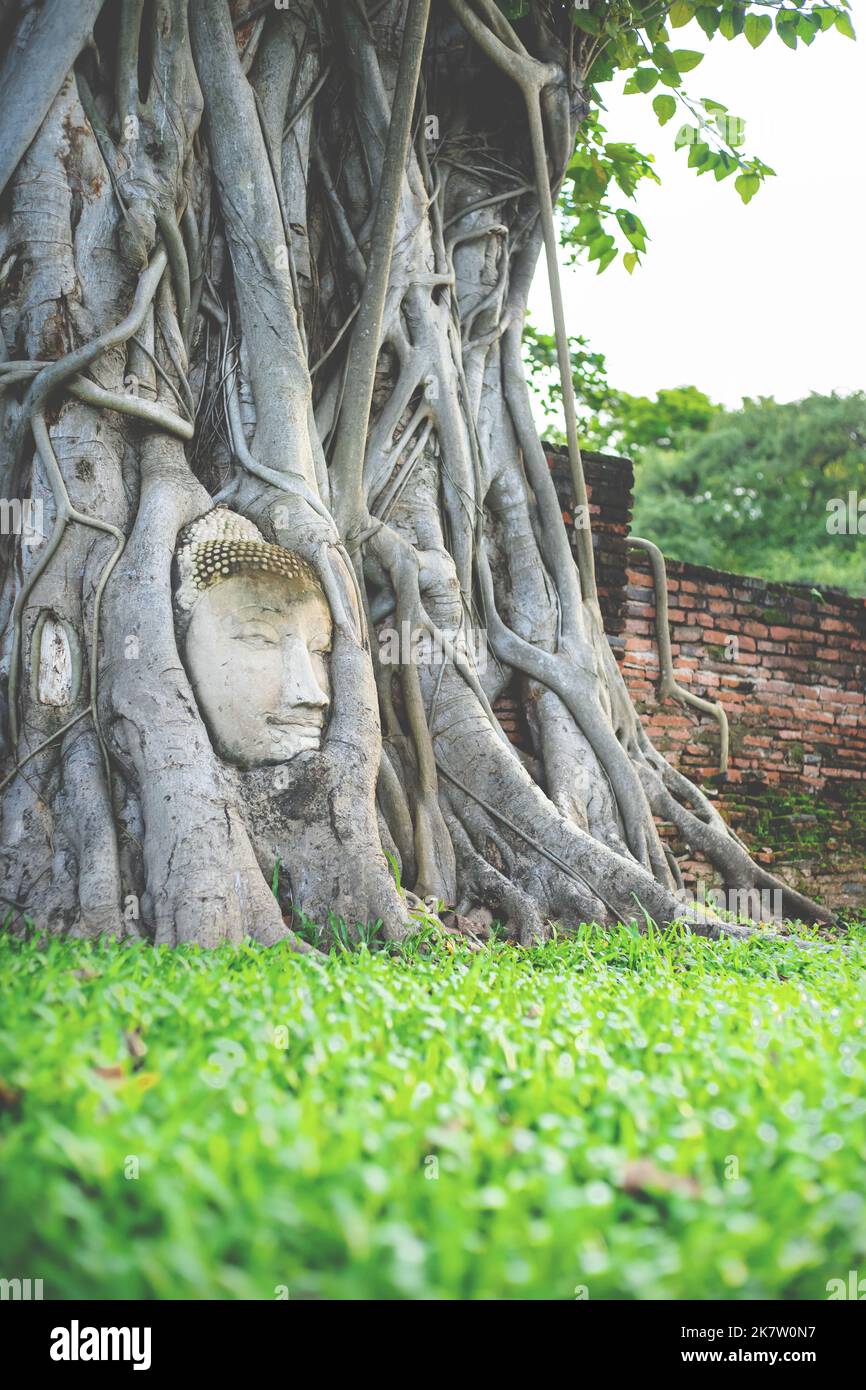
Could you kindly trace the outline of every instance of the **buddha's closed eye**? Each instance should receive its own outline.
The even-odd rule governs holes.
[[[277,646],[279,642],[278,635],[272,629],[250,625],[233,634],[235,640],[239,641],[255,649],[262,649]]]

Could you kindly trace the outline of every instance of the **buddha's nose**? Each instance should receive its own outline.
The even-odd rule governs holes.
[[[322,687],[315,672],[309,650],[305,642],[298,639],[290,639],[285,645],[282,690],[282,699],[284,707],[291,708],[302,706],[324,709],[330,704],[327,693]]]

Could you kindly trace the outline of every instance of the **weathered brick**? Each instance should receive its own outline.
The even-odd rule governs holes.
[[[757,778],[765,785],[808,785],[812,791],[833,780],[866,779],[866,602],[829,590],[820,603],[806,586],[774,584],[755,577],[729,575],[671,560],[668,564],[669,615],[676,679],[685,687],[721,699],[740,738],[734,745],[728,782],[732,787]],[[585,452],[584,463],[593,518],[600,600],[611,644],[652,738],[694,777],[713,774],[717,747],[712,721],[668,702],[660,707],[656,696],[657,658],[653,583],[646,559],[628,547],[633,473],[628,461]],[[547,452],[561,507],[571,513],[570,470],[561,453]],[[516,708],[502,711],[503,722],[516,741],[528,738],[523,711]],[[731,637],[737,640],[736,660],[728,662],[708,647],[728,647]],[[770,622],[770,613],[786,615],[783,621]]]

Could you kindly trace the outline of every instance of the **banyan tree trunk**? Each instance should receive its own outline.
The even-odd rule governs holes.
[[[689,919],[700,932],[738,930],[684,909],[677,863],[656,830],[664,818],[737,889],[782,887],[754,862],[702,793],[655,752],[640,724],[605,637],[595,590],[590,532],[579,534],[576,564],[532,418],[520,351],[527,294],[541,249],[554,256],[552,205],[585,110],[579,35],[565,5],[542,2],[514,29],[492,0],[300,0],[265,6],[214,0],[13,0],[0,6],[4,45],[0,225],[0,492],[6,500],[0,616],[3,710],[0,909],[9,924],[82,935],[139,934],[161,943],[299,940],[299,925],[374,924],[391,941],[412,931],[420,898],[465,914],[484,907],[521,943],[544,939],[552,924]],[[522,755],[505,738],[491,707],[515,675],[526,692],[534,748]],[[568,381],[564,383],[577,500],[585,498]],[[783,888],[784,914],[818,920],[823,911]],[[255,738],[273,735],[283,755],[262,756]]]

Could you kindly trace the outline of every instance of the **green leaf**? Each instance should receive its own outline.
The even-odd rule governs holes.
[[[801,16],[794,10],[780,10],[776,18],[776,29],[779,36],[786,45],[793,50],[797,45],[797,27]]]
[[[616,257],[618,253],[615,247],[606,252],[601,257],[599,261],[597,274],[601,274]]]
[[[654,68],[648,67],[639,67],[634,74],[634,79],[640,91],[645,93],[651,90],[656,84],[658,80],[658,73]]]
[[[673,51],[672,56],[674,65],[679,73],[688,72],[695,68],[702,60],[704,54],[694,50],[678,49]]]
[[[676,28],[682,27],[690,21],[694,14],[695,8],[693,4],[686,3],[686,0],[675,0],[668,13],[668,18],[672,27]]]
[[[663,125],[672,118],[676,110],[676,99],[672,96],[668,94],[659,94],[653,100],[653,109],[658,118],[660,124]]]
[[[720,18],[718,10],[712,7],[706,6],[700,6],[696,12],[696,18],[698,23],[706,35],[711,39],[719,27]]]
[[[679,87],[681,84],[680,76],[675,69],[668,69],[660,72],[660,80],[666,85],[675,88]]]
[[[772,30],[772,20],[769,16],[763,15],[750,14],[746,17],[744,30],[746,38],[751,46],[756,50]]]
[[[849,14],[840,12],[835,15],[834,21],[834,25],[837,31],[852,39],[856,38]]]
[[[627,81],[624,88],[624,94],[633,94],[637,92],[647,93],[656,85],[659,79],[659,73],[655,68],[647,67],[638,67]]]
[[[635,251],[630,251],[623,254],[623,264],[630,275],[632,273],[639,260],[638,253]]]
[[[743,5],[736,5],[731,8],[725,10],[720,19],[719,30],[727,40],[732,40],[744,31],[745,13]]]
[[[760,186],[760,180],[758,176],[753,174],[742,174],[735,181],[735,187],[743,202],[747,204],[758,190]]]
[[[590,84],[599,84],[610,81],[614,75],[614,66],[608,54],[603,52],[593,62],[587,74],[587,79]]]
[[[688,167],[698,167],[706,163],[710,155],[710,148],[706,143],[701,141],[692,145],[689,152],[688,159]]]
[[[601,29],[600,19],[589,11],[581,11],[575,9],[572,13],[572,23],[577,27],[583,31],[592,34],[599,34]]]
[[[591,210],[585,210],[580,216],[577,223],[576,230],[579,236],[590,239],[600,230],[601,225],[597,213]]]
[[[640,219],[633,213],[626,209],[618,209],[615,215],[622,230],[633,247],[639,251],[646,251],[645,229]]]
[[[604,234],[591,241],[588,248],[588,260],[592,261],[606,254],[609,249],[615,246],[614,238],[607,234]]]

